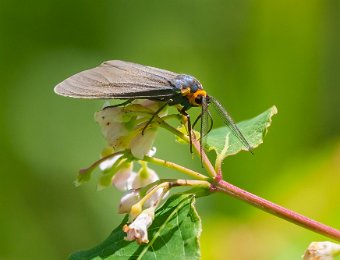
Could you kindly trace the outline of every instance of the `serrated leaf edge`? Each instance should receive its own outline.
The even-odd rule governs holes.
[[[272,117],[278,113],[278,110],[276,106],[275,105],[265,111],[270,110],[270,114],[269,114],[267,123],[265,125],[265,129],[263,133],[261,141],[256,145],[252,147],[255,148],[256,148],[264,142],[263,139],[263,137],[267,134],[268,130],[272,123]],[[230,152],[227,156],[223,156],[223,160],[228,157],[231,156],[232,156],[242,151],[244,151],[248,152],[247,148],[246,147],[242,147],[241,150],[231,153]],[[214,150],[216,151],[217,157],[219,155],[216,150],[217,149],[211,148],[210,147],[209,151]]]
[[[253,148],[257,148],[258,147],[262,144],[264,143],[263,137],[268,133],[268,129],[271,125],[272,124],[272,120],[273,116],[277,114],[278,112],[278,110],[276,106],[275,105],[270,108],[265,111],[271,110],[266,121],[267,121],[265,125],[264,130],[262,134],[262,137],[260,142],[253,146]],[[241,151],[238,151],[231,154],[228,154],[225,158],[236,154]],[[242,147],[241,150],[242,151],[244,151],[249,152],[247,148],[246,147]]]

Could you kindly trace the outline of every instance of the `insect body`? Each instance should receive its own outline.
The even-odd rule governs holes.
[[[199,117],[201,120],[201,135],[207,113],[209,116],[208,106],[211,105],[219,112],[227,125],[248,150],[252,152],[252,148],[234,122],[222,105],[214,98],[208,95],[198,80],[192,76],[183,74],[178,74],[170,71],[118,60],[103,62],[100,66],[75,74],[57,85],[54,90],[59,95],[77,98],[96,99],[125,99],[129,100],[140,99],[147,99],[165,102],[165,105],[182,105],[180,112],[188,118],[189,134],[191,141],[191,127],[190,118],[186,111],[192,107],[201,107],[202,111]]]

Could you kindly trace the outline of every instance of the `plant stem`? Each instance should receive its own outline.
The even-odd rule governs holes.
[[[216,191],[225,193],[235,198],[239,199],[248,203],[264,211],[284,219],[288,221],[308,229],[315,232],[326,236],[335,240],[340,241],[340,230],[338,230],[318,222],[281,206],[266,200],[246,191],[235,186],[221,179],[216,185]]]
[[[199,187],[203,188],[208,189],[211,187],[211,183],[207,181],[197,180],[190,180],[177,179],[173,180],[164,181],[164,183],[162,179],[159,185],[154,186],[138,203],[142,205],[156,193],[161,188],[167,191],[171,188],[173,187],[184,186]]]
[[[202,158],[202,162],[203,166],[211,177],[215,178],[217,175],[215,170],[208,158],[203,149],[201,149],[199,141],[196,138],[194,132],[191,133],[192,140],[192,144],[196,153]],[[168,130],[176,135],[183,140],[189,143],[189,137],[170,125],[165,121],[162,118],[156,117],[156,119],[160,125],[162,127]],[[207,177],[203,175],[199,174],[204,177],[205,180]],[[184,168],[182,169],[187,169],[183,167],[178,165],[178,166]],[[198,176],[196,172],[194,172],[196,176]]]
[[[202,162],[203,166],[211,177],[215,178],[217,175],[217,174],[213,166],[205,153],[203,149],[200,148],[200,144],[198,140],[196,139],[194,134],[192,134],[192,144],[196,153],[198,154],[198,156],[202,158]],[[202,151],[202,155],[201,153]]]
[[[209,177],[182,166],[175,163],[157,158],[153,157],[149,157],[145,156],[144,158],[144,162],[145,161],[170,168],[181,172],[191,177],[202,180],[208,180],[209,178]]]
[[[159,123],[161,127],[166,128],[164,129],[168,130],[183,140],[187,142],[189,142],[189,140],[188,136],[187,136],[170,125],[161,118],[159,117],[155,117],[155,121],[156,119],[158,123]]]

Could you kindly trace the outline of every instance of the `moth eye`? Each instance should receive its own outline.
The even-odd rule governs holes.
[[[202,96],[201,95],[195,98],[195,103],[198,104],[202,104]]]

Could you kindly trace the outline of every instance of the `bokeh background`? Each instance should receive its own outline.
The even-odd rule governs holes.
[[[340,228],[340,31],[340,2],[336,0],[286,1],[213,0],[129,1],[124,0],[80,1],[18,1],[0,0],[0,116],[0,158],[1,162],[0,201],[0,259],[64,259],[74,251],[91,247],[103,240],[123,217],[116,213],[117,203],[121,195],[112,188],[97,192],[95,179],[78,189],[72,185],[78,170],[96,160],[105,144],[93,115],[103,104],[99,101],[68,99],[53,94],[53,87],[68,76],[111,59],[121,59],[194,75],[200,79],[208,93],[217,97],[228,109],[236,121],[253,117],[273,105],[278,107],[279,113],[275,118],[263,145],[253,155],[242,153],[225,161],[224,174],[227,180],[247,190],[334,227]],[[215,195],[198,200],[197,206],[203,222],[203,230],[201,242],[203,259],[298,259],[310,242],[328,239],[270,215],[225,195]],[[199,160],[192,160],[187,147],[175,143],[171,134],[164,132],[157,138],[158,157],[174,161],[201,171]],[[164,177],[180,175],[158,168],[159,174]]]

